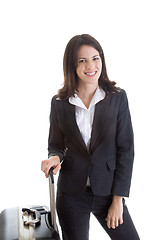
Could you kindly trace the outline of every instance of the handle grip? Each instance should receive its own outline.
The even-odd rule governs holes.
[[[51,179],[51,183],[54,184],[54,179],[53,172],[54,168],[52,166],[49,171],[49,175]]]

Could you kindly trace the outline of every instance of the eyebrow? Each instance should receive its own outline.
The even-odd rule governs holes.
[[[98,57],[96,56],[100,57],[100,55],[95,55],[91,58]],[[79,58],[77,59],[86,59],[88,58],[81,57]]]

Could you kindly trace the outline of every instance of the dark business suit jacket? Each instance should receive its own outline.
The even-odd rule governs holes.
[[[89,176],[91,188],[94,194],[100,196],[105,196],[110,194],[128,197],[130,187],[134,154],[133,134],[131,120],[126,93],[123,89],[118,92],[116,93],[111,93],[108,97],[96,104],[92,130],[90,147],[88,151],[81,135],[75,119],[75,105],[70,104],[68,100],[57,100],[56,96],[53,97],[51,105],[49,138],[48,145],[49,156],[58,155],[63,162],[61,168],[58,180],[58,188],[63,192],[80,194],[85,188],[88,176]]]

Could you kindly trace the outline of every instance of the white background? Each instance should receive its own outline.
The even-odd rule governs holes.
[[[0,0],[0,7],[0,211],[6,208],[30,204],[49,205],[48,181],[40,170],[40,161],[47,158],[47,145],[49,122],[50,102],[52,97],[62,85],[63,79],[62,59],[65,47],[70,38],[77,34],[88,33],[95,37],[101,44],[105,54],[109,78],[116,81],[118,85],[127,91],[135,136],[135,160],[130,198],[126,200],[131,215],[142,240],[150,240],[159,235],[159,218],[160,214],[159,207],[160,195],[159,186],[159,158],[160,144],[159,137],[160,129],[159,125],[160,119],[159,109],[160,51],[160,37],[159,32],[160,12],[158,0],[146,1],[139,0],[135,1],[124,0],[120,1],[95,0],[89,1],[84,0],[78,1],[43,1],[39,0],[15,1]],[[90,234],[90,240],[102,239],[101,240],[109,239],[102,228],[93,217],[91,217]]]

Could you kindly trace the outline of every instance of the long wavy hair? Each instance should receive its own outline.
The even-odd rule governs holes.
[[[92,46],[94,48],[98,51],[102,61],[102,71],[98,81],[99,81],[99,85],[105,92],[107,97],[110,93],[115,92],[116,92],[120,89],[114,85],[116,85],[116,82],[112,81],[110,81],[108,77],[107,72],[104,55],[103,50],[101,46],[97,40],[91,36],[87,34],[83,34],[81,35],[77,35],[72,38],[68,43],[65,50],[63,60],[63,61],[64,83],[62,88],[58,91],[58,97],[61,99],[66,99],[74,95],[77,90],[78,86],[78,77],[76,71],[78,61],[78,50],[79,50],[81,46],[86,45]]]

